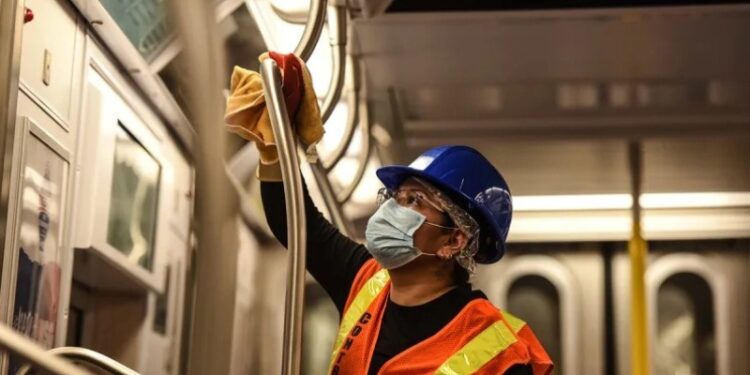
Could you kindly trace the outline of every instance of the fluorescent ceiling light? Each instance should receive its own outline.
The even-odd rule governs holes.
[[[595,195],[561,195],[527,196],[513,196],[513,205],[514,211],[557,211],[584,210],[629,209],[632,204],[632,199],[630,195],[626,194],[599,194]]]
[[[517,196],[513,198],[514,211],[571,211],[594,210],[614,210],[631,209],[633,200],[629,194],[595,194],[591,195],[551,195],[529,196]],[[641,206],[645,209],[691,208],[745,207],[750,206],[750,192],[696,192],[694,193],[649,193],[641,195],[640,200]]]
[[[750,193],[744,192],[700,192],[696,193],[665,193],[643,194],[639,200],[643,208],[700,208],[723,207],[735,207],[750,206]]]

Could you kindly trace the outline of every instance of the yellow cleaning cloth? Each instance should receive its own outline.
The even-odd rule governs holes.
[[[237,134],[247,140],[254,142],[259,150],[261,163],[268,165],[278,163],[278,155],[264,95],[262,78],[259,73],[236,66],[231,76],[231,92],[227,100],[227,105],[225,113],[225,121],[228,130]],[[302,90],[298,108],[291,119],[292,125],[305,149],[309,161],[315,161],[317,157],[315,150],[316,143],[322,138],[324,131],[317,99],[313,88],[311,75],[303,61],[294,55],[285,55],[263,53],[259,58],[261,62],[268,58],[274,58],[282,69],[282,74],[290,77],[283,77],[285,97],[290,95],[299,97],[299,93],[294,90]],[[300,74],[287,66],[296,66],[287,60],[294,58],[301,68],[301,87],[291,85],[287,86],[287,82],[299,82],[290,74]],[[283,59],[287,59],[286,65]],[[291,112],[294,108],[288,108]]]

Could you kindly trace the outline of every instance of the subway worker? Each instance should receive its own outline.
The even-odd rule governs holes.
[[[379,208],[369,219],[366,230],[366,244],[362,245],[344,236],[321,215],[305,190],[307,225],[307,269],[329,294],[341,315],[340,326],[331,357],[329,374],[548,374],[552,368],[551,360],[529,327],[522,320],[493,306],[482,291],[473,290],[469,281],[478,263],[489,264],[499,261],[504,254],[512,213],[510,190],[500,173],[476,150],[465,146],[444,146],[428,150],[408,166],[386,166],[375,172],[384,185],[377,197]],[[261,166],[260,173],[263,202],[268,222],[275,236],[285,245],[287,233],[283,189],[276,166]]]
[[[512,213],[510,190],[500,173],[477,151],[467,146],[443,146],[428,150],[408,166],[387,166],[376,171],[377,176],[384,185],[377,197],[379,207],[367,222],[365,246],[344,236],[317,210],[304,187],[307,234],[307,269],[328,293],[340,313],[340,324],[327,373],[334,375],[395,374],[548,374],[554,365],[527,323],[492,305],[481,291],[472,289],[470,281],[477,263],[489,264],[499,261],[504,254]],[[229,130],[255,143],[262,157],[258,173],[267,221],[276,238],[286,247],[287,241],[285,201],[278,158],[264,102],[262,82],[259,73],[236,67],[232,77],[232,92],[228,99],[226,119]],[[282,70],[284,98],[298,137],[309,149],[323,134],[321,118],[310,75],[303,62],[295,56],[270,52],[259,59],[273,58]]]

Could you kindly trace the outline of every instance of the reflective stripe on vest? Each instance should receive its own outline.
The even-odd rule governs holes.
[[[524,321],[509,313],[505,311],[502,312],[503,317],[510,326],[514,333],[519,333],[519,332],[526,324]]]
[[[516,337],[508,328],[502,320],[498,320],[475,337],[461,348],[439,367],[435,374],[447,375],[470,374],[474,373],[518,340]]]
[[[342,318],[328,370],[330,374],[334,364],[342,345],[352,329],[371,304],[377,297],[386,285],[390,278],[387,270],[383,269],[372,276],[360,290]]]

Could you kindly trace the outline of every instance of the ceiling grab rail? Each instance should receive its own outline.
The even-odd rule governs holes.
[[[284,333],[282,357],[282,375],[296,375],[300,373],[301,363],[303,310],[305,278],[306,234],[306,219],[301,176],[295,139],[283,96],[280,71],[273,59],[266,59],[261,64],[261,73],[263,81],[264,92],[278,152],[284,187],[287,221],[287,245],[290,255],[288,274],[284,322]]]
[[[364,120],[360,122],[362,141],[362,148],[358,156],[358,160],[357,169],[351,182],[341,191],[337,195],[337,199],[340,205],[348,201],[358,186],[362,179],[372,152],[372,148],[370,136],[370,124],[366,114],[363,116]]]
[[[11,328],[4,324],[0,324],[0,348],[18,357],[40,369],[52,374],[61,375],[91,375],[90,372],[78,367],[67,361],[49,353],[35,342],[24,336],[16,332]]]
[[[47,353],[72,360],[86,363],[94,365],[100,369],[107,371],[112,374],[119,375],[140,375],[139,373],[131,369],[109,357],[101,353],[86,348],[78,347],[58,347],[47,351]],[[27,364],[17,371],[15,375],[26,375],[32,366]]]
[[[310,57],[319,40],[323,28],[325,24],[325,14],[327,7],[328,0],[310,0],[310,7],[304,32],[300,40],[294,50],[294,54],[301,58],[302,60],[307,61]],[[253,147],[252,143],[249,142],[238,152],[233,155],[228,165],[236,165],[243,162],[245,152],[247,148]],[[241,196],[245,195],[243,189],[237,193]],[[272,8],[278,13],[278,9],[272,5]],[[240,178],[237,182],[242,181]],[[242,186],[241,182],[239,185]]]
[[[345,154],[351,144],[356,126],[359,121],[360,80],[359,73],[359,62],[357,58],[349,56],[349,63],[353,86],[347,97],[347,122],[345,126],[344,133],[342,140],[331,153],[322,163],[325,170],[328,174],[334,168]]]
[[[304,32],[293,53],[304,61],[307,61],[310,57],[318,41],[325,23],[325,16],[328,0],[310,0],[310,10]]]
[[[288,23],[297,24],[306,24],[308,19],[309,10],[301,10],[298,12],[295,10],[288,10],[278,6],[275,1],[269,1],[271,8],[279,18]]]
[[[346,7],[340,6],[329,6],[328,19],[328,28],[332,59],[332,71],[331,82],[326,96],[321,107],[321,115],[323,123],[327,121],[338,103],[340,99],[343,90],[346,67],[347,25],[347,11]]]
[[[329,6],[329,34],[333,63],[333,70],[328,92],[322,106],[321,117],[324,123],[328,120],[340,98],[343,90],[346,67],[347,23],[347,8],[342,6]],[[341,233],[348,236],[350,232],[349,226],[345,219],[341,204],[338,200],[328,177],[328,171],[319,159],[315,163],[311,163],[310,167],[332,221],[337,227]],[[347,126],[349,126],[351,116],[347,117]],[[351,141],[350,137],[344,141]]]
[[[321,116],[324,123],[330,116],[340,98],[344,82],[347,36],[347,11],[345,6],[329,6],[329,26],[330,34],[329,38],[332,51],[333,69],[329,92],[322,105]],[[329,169],[323,169],[323,164],[317,162],[310,165],[317,184],[324,198],[324,202],[333,222],[343,234],[348,235],[349,231],[340,206],[335,200],[335,194],[325,172]],[[314,49],[325,21],[325,17],[321,10],[326,9],[327,1],[311,0],[311,14],[315,14],[315,18],[308,18],[306,29],[301,41],[295,50],[295,54],[306,61]],[[240,158],[247,153],[242,151],[254,146],[250,142],[232,157],[230,164],[237,165],[242,162]],[[337,153],[336,162],[348,146],[351,136],[344,137],[348,145],[338,145],[337,150],[343,147],[343,151]],[[348,116],[347,127],[356,120]]]
[[[323,200],[330,215],[331,220],[341,233],[346,236],[350,236],[351,230],[348,223],[345,219],[341,203],[337,198],[337,194],[335,193],[322,162],[318,159],[315,163],[310,163],[310,168],[323,198]]]

